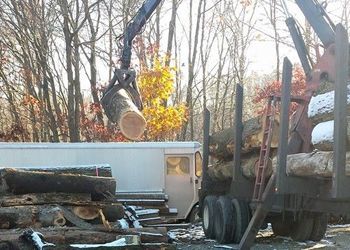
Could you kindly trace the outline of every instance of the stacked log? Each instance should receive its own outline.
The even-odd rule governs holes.
[[[209,145],[209,153],[215,161],[213,164],[209,166],[208,172],[210,177],[219,180],[224,180],[232,178],[233,168],[233,160],[236,144],[234,140],[234,128],[230,127],[221,131],[219,131],[211,135]],[[241,149],[241,167],[243,175],[248,178],[254,178],[259,157],[259,153],[264,134],[263,127],[264,115],[258,117],[252,118],[243,122],[242,142]],[[276,116],[274,120],[274,127],[271,145],[271,154],[274,155],[278,144],[279,122],[278,116]],[[270,162],[268,171],[265,172],[269,176],[272,172],[272,162]]]

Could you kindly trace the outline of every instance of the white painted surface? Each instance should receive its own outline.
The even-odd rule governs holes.
[[[111,166],[113,175],[117,181],[117,188],[118,192],[164,192],[165,188],[164,173],[164,154],[165,148],[171,148],[175,152],[181,153],[185,151],[193,152],[198,149],[200,144],[193,142],[179,143],[0,143],[0,167],[45,167],[71,165],[108,164]]]

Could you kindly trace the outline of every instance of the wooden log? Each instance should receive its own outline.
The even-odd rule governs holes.
[[[98,217],[99,217],[99,211],[100,209],[96,207],[86,206],[75,206],[77,207],[72,207],[72,210],[75,215],[82,219],[87,220],[92,220]]]
[[[9,192],[15,194],[38,193],[58,192],[79,193],[90,193],[95,197],[96,197],[104,193],[114,194],[116,190],[116,182],[114,178],[108,177],[97,177],[81,175],[58,174],[47,172],[35,172],[16,169],[8,168],[4,168],[0,170],[2,185],[2,191]]]
[[[315,126],[316,124],[334,119],[334,91],[330,91],[330,92],[325,93],[311,98],[308,108],[308,116],[312,121],[312,122]],[[350,111],[350,85],[348,85],[347,102],[347,109],[349,113]]]
[[[111,222],[114,222],[118,220],[123,218],[124,216],[124,209],[122,205],[120,204],[113,204],[113,203],[106,206],[102,209],[102,211],[106,219]]]
[[[310,153],[304,153],[289,155],[287,157],[287,175],[305,177],[313,177],[330,178],[332,177],[333,163],[334,155],[333,151],[317,151]],[[350,152],[346,152],[346,175],[350,175]],[[277,160],[274,158],[273,163],[274,168],[276,168],[276,164]]]
[[[218,161],[214,164],[209,166],[208,172],[210,177],[217,180],[224,180],[231,179],[233,175],[233,161]],[[255,153],[247,155],[244,156],[246,157],[241,160],[241,167],[243,176],[247,177],[248,178],[255,178],[257,169],[257,163],[259,159],[259,154]],[[266,170],[265,175],[269,177],[272,173],[272,160],[269,161],[267,172]],[[274,150],[273,154],[274,156],[275,152]]]
[[[210,155],[216,158],[221,159],[228,160],[232,159],[235,147],[234,136],[234,129],[235,128],[231,127],[215,133],[210,137],[209,147],[209,151]],[[254,151],[259,150],[262,141],[263,135],[263,130],[262,125],[264,116],[256,117],[243,122],[242,145],[242,153],[248,153]],[[278,116],[275,120],[271,148],[276,148],[278,145],[278,137],[279,127]]]
[[[117,123],[121,131],[126,138],[133,140],[139,140],[143,134],[146,126],[146,121],[142,114],[134,104],[130,96],[125,89],[118,89],[114,86],[103,98],[103,104],[107,115],[109,119],[113,122]]]
[[[27,171],[44,172],[52,172],[58,174],[65,174],[84,175],[93,176],[108,177],[112,177],[112,172],[111,167],[107,164],[93,164],[91,165],[82,165],[60,166],[54,166],[32,167],[20,168],[18,169]]]
[[[61,226],[65,225],[66,221],[60,208],[56,206],[18,206],[14,207],[0,207],[0,229],[21,228],[25,228],[29,227],[36,228],[40,227],[57,226]]]
[[[312,132],[312,141],[314,148],[323,151],[331,151],[333,150],[334,138],[334,120],[324,122],[317,124],[314,128]],[[347,146],[347,150],[350,150],[350,118],[348,115],[347,120],[347,139],[348,143]]]
[[[32,194],[16,195],[0,196],[0,206],[3,207],[17,206],[30,205],[55,204],[74,204],[84,202],[91,202],[91,195],[87,193],[30,193]]]

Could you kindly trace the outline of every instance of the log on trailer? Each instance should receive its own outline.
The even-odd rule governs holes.
[[[323,151],[331,151],[333,150],[334,138],[334,120],[330,120],[332,121],[328,121],[317,124],[314,128],[312,132],[312,143],[315,149],[317,149]],[[350,150],[350,118],[348,115],[347,120],[347,140],[348,142],[347,146],[347,150]]]
[[[125,137],[132,140],[136,140],[140,139],[144,132],[146,125],[146,121],[142,114],[138,109],[133,102],[131,97],[126,90],[122,89],[118,89],[116,85],[111,90],[107,92],[102,101],[105,108],[106,114],[111,121],[117,123],[121,131]]]
[[[334,151],[315,151],[310,153],[302,153],[290,155],[287,156],[287,175],[294,176],[306,177],[310,177],[331,178],[332,176],[333,167]],[[346,152],[346,175],[350,175],[350,152]],[[275,158],[272,163],[275,169],[277,160]]]
[[[59,207],[55,206],[45,205],[38,206],[26,206],[4,207],[0,207],[0,229],[20,228],[24,228],[31,227],[36,228],[40,227],[57,226],[62,226],[66,224],[66,220],[62,211]]]
[[[316,124],[334,119],[334,91],[331,91],[326,93],[312,97],[309,104],[308,109],[308,117],[313,121],[311,122],[315,125]],[[348,113],[350,110],[350,85],[348,85],[347,100],[347,107]]]
[[[210,136],[209,149],[210,155],[216,157],[214,158],[229,160],[227,159],[232,159],[235,147],[234,136],[234,129],[235,128],[231,127],[215,133]],[[263,120],[264,116],[256,117],[243,122],[242,145],[242,153],[247,153],[251,152],[260,148],[262,142],[263,136]],[[278,117],[275,118],[273,134],[271,145],[272,148],[276,148],[278,145],[278,140],[279,126]]]
[[[39,193],[55,192],[82,193],[89,193],[96,198],[100,198],[102,194],[106,193],[109,194],[114,194],[116,191],[116,182],[114,178],[110,177],[97,177],[81,175],[62,174],[58,174],[47,172],[35,172],[9,168],[0,169],[1,183],[1,192],[10,192],[14,194]]]
[[[219,161],[209,166],[208,171],[209,176],[214,179],[219,180],[224,180],[231,179],[233,176],[233,166],[234,162],[232,161]],[[246,157],[241,160],[241,168],[243,176],[247,177],[248,178],[255,178],[256,174],[256,170],[259,158],[259,154],[253,153],[255,154],[249,154],[249,156],[245,155],[245,156]],[[268,166],[268,167],[265,173],[266,176],[270,176],[272,173],[272,162],[270,159]]]

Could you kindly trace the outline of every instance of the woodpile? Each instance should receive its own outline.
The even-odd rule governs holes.
[[[155,224],[150,222],[154,217],[159,217],[159,210],[143,209],[136,209],[125,206],[116,199],[116,181],[112,176],[110,167],[101,167],[102,171],[96,171],[95,166],[76,166],[69,168],[30,168],[22,169],[4,168],[0,169],[0,181],[1,185],[0,204],[0,249],[33,249],[33,246],[45,246],[49,249],[54,246],[60,249],[78,249],[81,244],[101,244],[101,248],[111,246],[117,247],[135,246],[140,247],[145,244],[152,244],[149,246],[161,245],[165,248],[169,247],[166,228],[142,227],[142,224]],[[143,219],[149,222],[145,223],[137,221]],[[99,172],[104,176],[95,176]]]
[[[214,161],[208,168],[208,172],[210,177],[216,180],[224,180],[232,178],[234,152],[236,145],[234,138],[234,127],[231,127],[214,133],[210,136],[209,149],[209,153]],[[261,145],[263,137],[263,122],[265,118],[262,114],[262,116],[256,117],[243,122],[243,127],[241,151],[241,169],[244,176],[248,178],[255,178],[255,174]],[[271,151],[272,155],[276,155],[276,149],[278,146],[279,120],[277,116],[275,117],[273,135],[271,145]],[[272,172],[272,162],[270,162],[268,171],[266,171],[266,175],[270,175]]]

